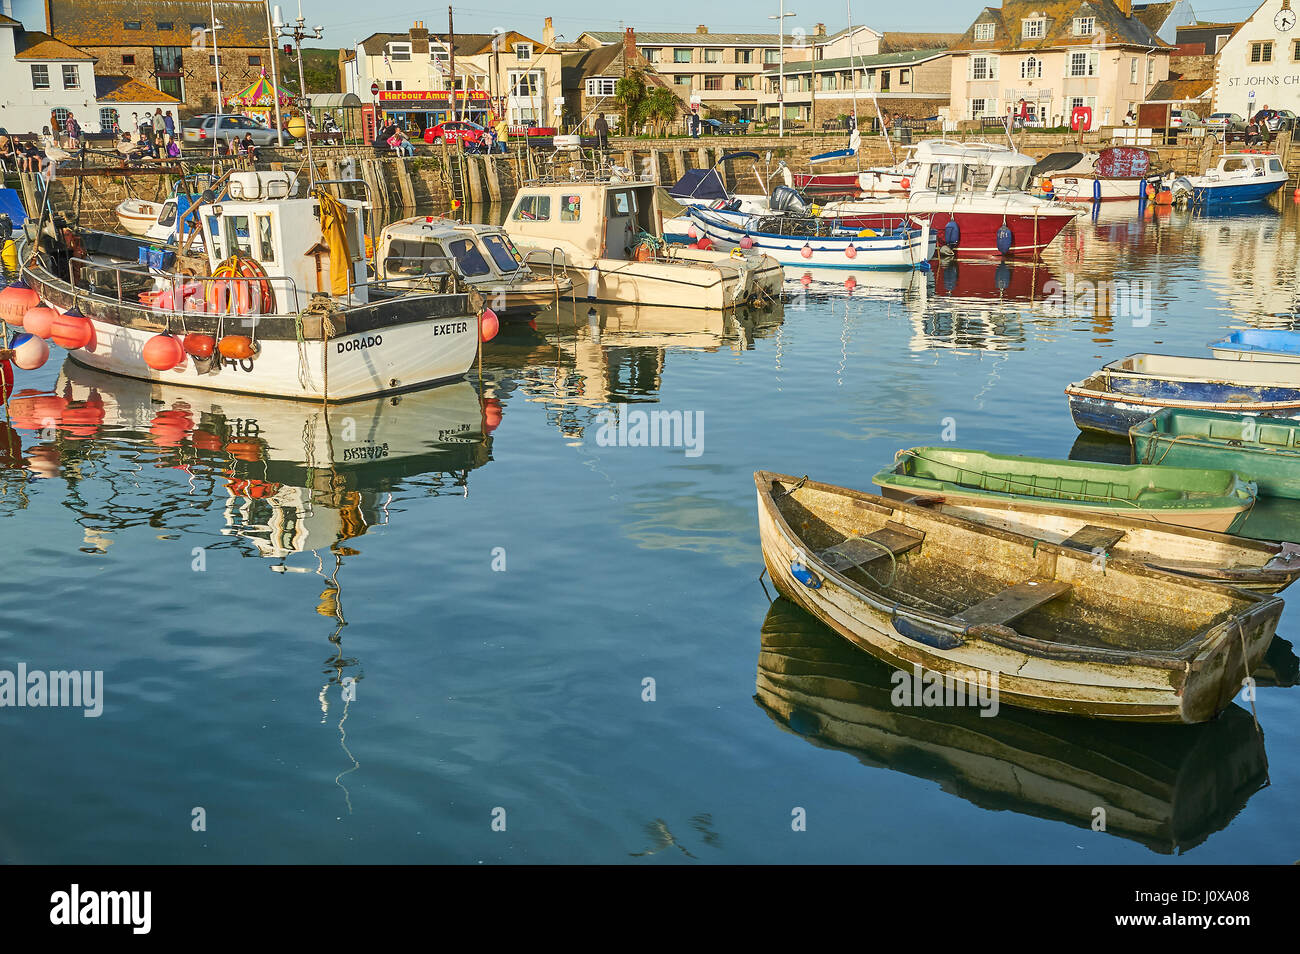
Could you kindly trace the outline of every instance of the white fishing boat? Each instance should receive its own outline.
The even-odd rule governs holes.
[[[586,176],[576,169],[572,180],[543,179],[525,184],[519,191],[505,222],[505,230],[521,249],[529,266],[564,270],[572,280],[576,296],[590,300],[721,310],[774,299],[780,295],[784,272],[777,261],[754,251],[735,250],[730,253],[670,246],[664,239],[655,182],[628,174],[606,176],[598,172]]]
[[[159,250],[142,240],[79,229],[55,230],[48,221],[29,223],[23,278],[56,315],[48,315],[47,332],[79,363],[111,373],[216,390],[312,400],[346,400],[418,388],[460,378],[473,363],[480,343],[480,321],[454,274],[413,290],[368,279],[364,246],[366,201],[336,197],[320,186],[300,196],[296,176],[286,172],[241,172],[230,176],[230,199],[200,206],[197,214],[208,246],[200,259],[184,249]]]
[[[689,209],[688,213],[696,227],[720,250],[757,250],[786,266],[864,270],[926,268],[935,246],[927,219],[881,217],[869,227],[844,228],[825,218],[776,215],[749,218],[739,222],[718,213],[703,209]]]
[[[378,242],[375,264],[378,277],[394,287],[418,288],[426,275],[441,276],[454,271],[468,287],[477,290],[498,317],[528,319],[543,311],[557,307],[562,299],[572,296],[573,282],[561,269],[534,269],[527,264],[509,236],[501,227],[432,216],[418,216],[394,222],[384,229]]]
[[[1173,179],[1170,185],[1175,203],[1182,205],[1211,206],[1237,205],[1264,201],[1282,188],[1289,179],[1281,157],[1272,153],[1247,151],[1221,155],[1214,168],[1199,176],[1181,176]]]
[[[128,198],[116,206],[115,213],[122,228],[128,233],[135,236],[144,236],[157,221],[159,214],[163,208],[163,204],[135,198]]]
[[[1149,186],[1159,188],[1160,176],[1154,172],[1153,155],[1144,149],[1128,146],[1117,146],[1103,149],[1095,153],[1068,152],[1051,154],[1038,162],[1033,169],[1033,178],[1042,193],[1053,195],[1058,201],[1084,203],[1111,201],[1138,201],[1147,191]]]

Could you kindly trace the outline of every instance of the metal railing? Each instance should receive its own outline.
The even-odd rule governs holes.
[[[71,272],[73,287],[86,287],[94,295],[103,295],[99,282],[85,281],[85,270],[113,273],[116,300],[120,305],[129,302],[124,296],[123,275],[142,277],[149,280],[153,287],[149,291],[135,290],[136,300],[131,303],[165,314],[224,315],[243,318],[254,318],[262,316],[260,309],[246,312],[230,308],[230,290],[239,282],[266,284],[271,290],[277,307],[290,300],[295,306],[290,311],[273,313],[295,314],[300,298],[296,281],[288,276],[195,276],[157,273],[146,266],[95,261],[83,258],[71,257],[68,264],[85,266],[79,276]],[[195,294],[181,295],[180,306],[176,307],[177,293],[189,286],[201,286],[203,308],[187,308],[186,303]],[[171,308],[160,308],[156,301],[170,292]],[[216,289],[216,301],[209,303],[207,297],[209,287]],[[155,296],[155,302],[147,302],[138,297],[147,294]],[[276,287],[285,288],[286,295],[282,298]],[[255,301],[250,291],[249,302]],[[166,287],[157,288],[160,283]],[[210,305],[217,310],[209,310]]]

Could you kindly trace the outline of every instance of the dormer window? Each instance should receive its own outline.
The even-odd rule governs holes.
[[[974,39],[977,41],[989,41],[994,39],[994,24],[990,23],[977,23],[974,28]]]
[[[1035,19],[1027,19],[1022,22],[1022,35],[1023,39],[1039,39],[1045,37],[1045,20],[1041,18]]]
[[[397,62],[407,62],[411,60],[412,48],[412,44],[408,42],[392,42],[388,44],[388,52],[391,60]]]
[[[517,61],[526,61],[531,60],[533,52],[533,45],[530,43],[515,43],[514,50]]]
[[[1096,32],[1095,27],[1095,17],[1076,17],[1073,21],[1073,35],[1078,36],[1091,36]]]

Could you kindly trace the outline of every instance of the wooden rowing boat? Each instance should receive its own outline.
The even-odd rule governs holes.
[[[1127,437],[1129,430],[1163,407],[1225,411],[1229,413],[1300,417],[1300,365],[1262,362],[1231,362],[1215,359],[1139,353],[1107,364],[1099,371],[1065,389],[1073,419],[1080,430],[1093,430]]]
[[[1033,539],[1072,548],[1103,557],[1142,564],[1154,569],[1266,593],[1280,592],[1300,577],[1300,544],[1266,541],[1186,527],[1172,527],[1115,513],[1108,514],[1047,507],[1028,509],[1013,501],[952,500],[942,495],[914,497],[908,502],[941,513],[1028,536]]]
[[[1210,720],[1231,703],[1243,680],[1263,659],[1281,612],[1281,599],[1114,560],[1100,566],[1094,555],[873,495],[768,472],[755,473],[761,544],[767,570],[780,591],[863,650],[905,671],[916,665],[955,686],[992,685],[1001,704],[1117,720],[1196,723]]]
[[[1223,339],[1208,345],[1215,359],[1227,360],[1293,363],[1300,362],[1300,332],[1282,329],[1246,329],[1234,332]]]
[[[754,700],[782,727],[819,746],[849,752],[871,769],[883,768],[937,783],[942,790],[987,810],[1006,811],[1091,828],[1097,806],[1106,806],[1106,833],[1134,840],[1162,854],[1186,852],[1224,828],[1268,781],[1264,739],[1247,710],[1232,704],[1212,723],[1195,726],[1137,725],[1064,718],[1053,714],[1005,708],[994,718],[984,718],[972,707],[901,707],[893,703],[896,689],[904,674],[862,653],[785,598],[774,600],[762,625]],[[953,806],[941,800],[929,810],[946,811]]]
[[[1256,495],[1256,487],[1231,471],[1125,465],[1004,455],[942,447],[920,447],[898,451],[894,465],[872,477],[888,496],[899,499],[937,494],[952,502],[1014,501],[1018,507],[1067,509],[1082,513],[1119,514],[1160,523],[1223,532],[1238,529],[1245,521]]]
[[[1300,499],[1300,421],[1257,417],[1218,412],[1164,409],[1130,430],[1135,459],[1145,464],[1227,468],[1256,483],[1261,496]]]

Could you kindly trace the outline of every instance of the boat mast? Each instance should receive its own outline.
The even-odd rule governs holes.
[[[302,41],[306,38],[323,39],[323,27],[313,26],[309,32],[305,25],[305,20],[302,15],[300,2],[298,17],[292,25],[286,24],[280,28],[280,35],[293,40],[295,48],[299,78],[299,95],[298,106],[303,120],[310,188],[314,189],[316,185],[314,163],[312,157],[310,120],[307,114],[311,104],[306,91],[302,55]]]
[[[852,93],[853,125],[853,132],[860,134],[858,127],[859,121],[857,105],[857,78],[855,48],[851,11],[851,0],[846,0],[846,12],[848,35],[850,47],[850,78]],[[861,157],[856,149],[854,155],[857,170],[861,173]]]

